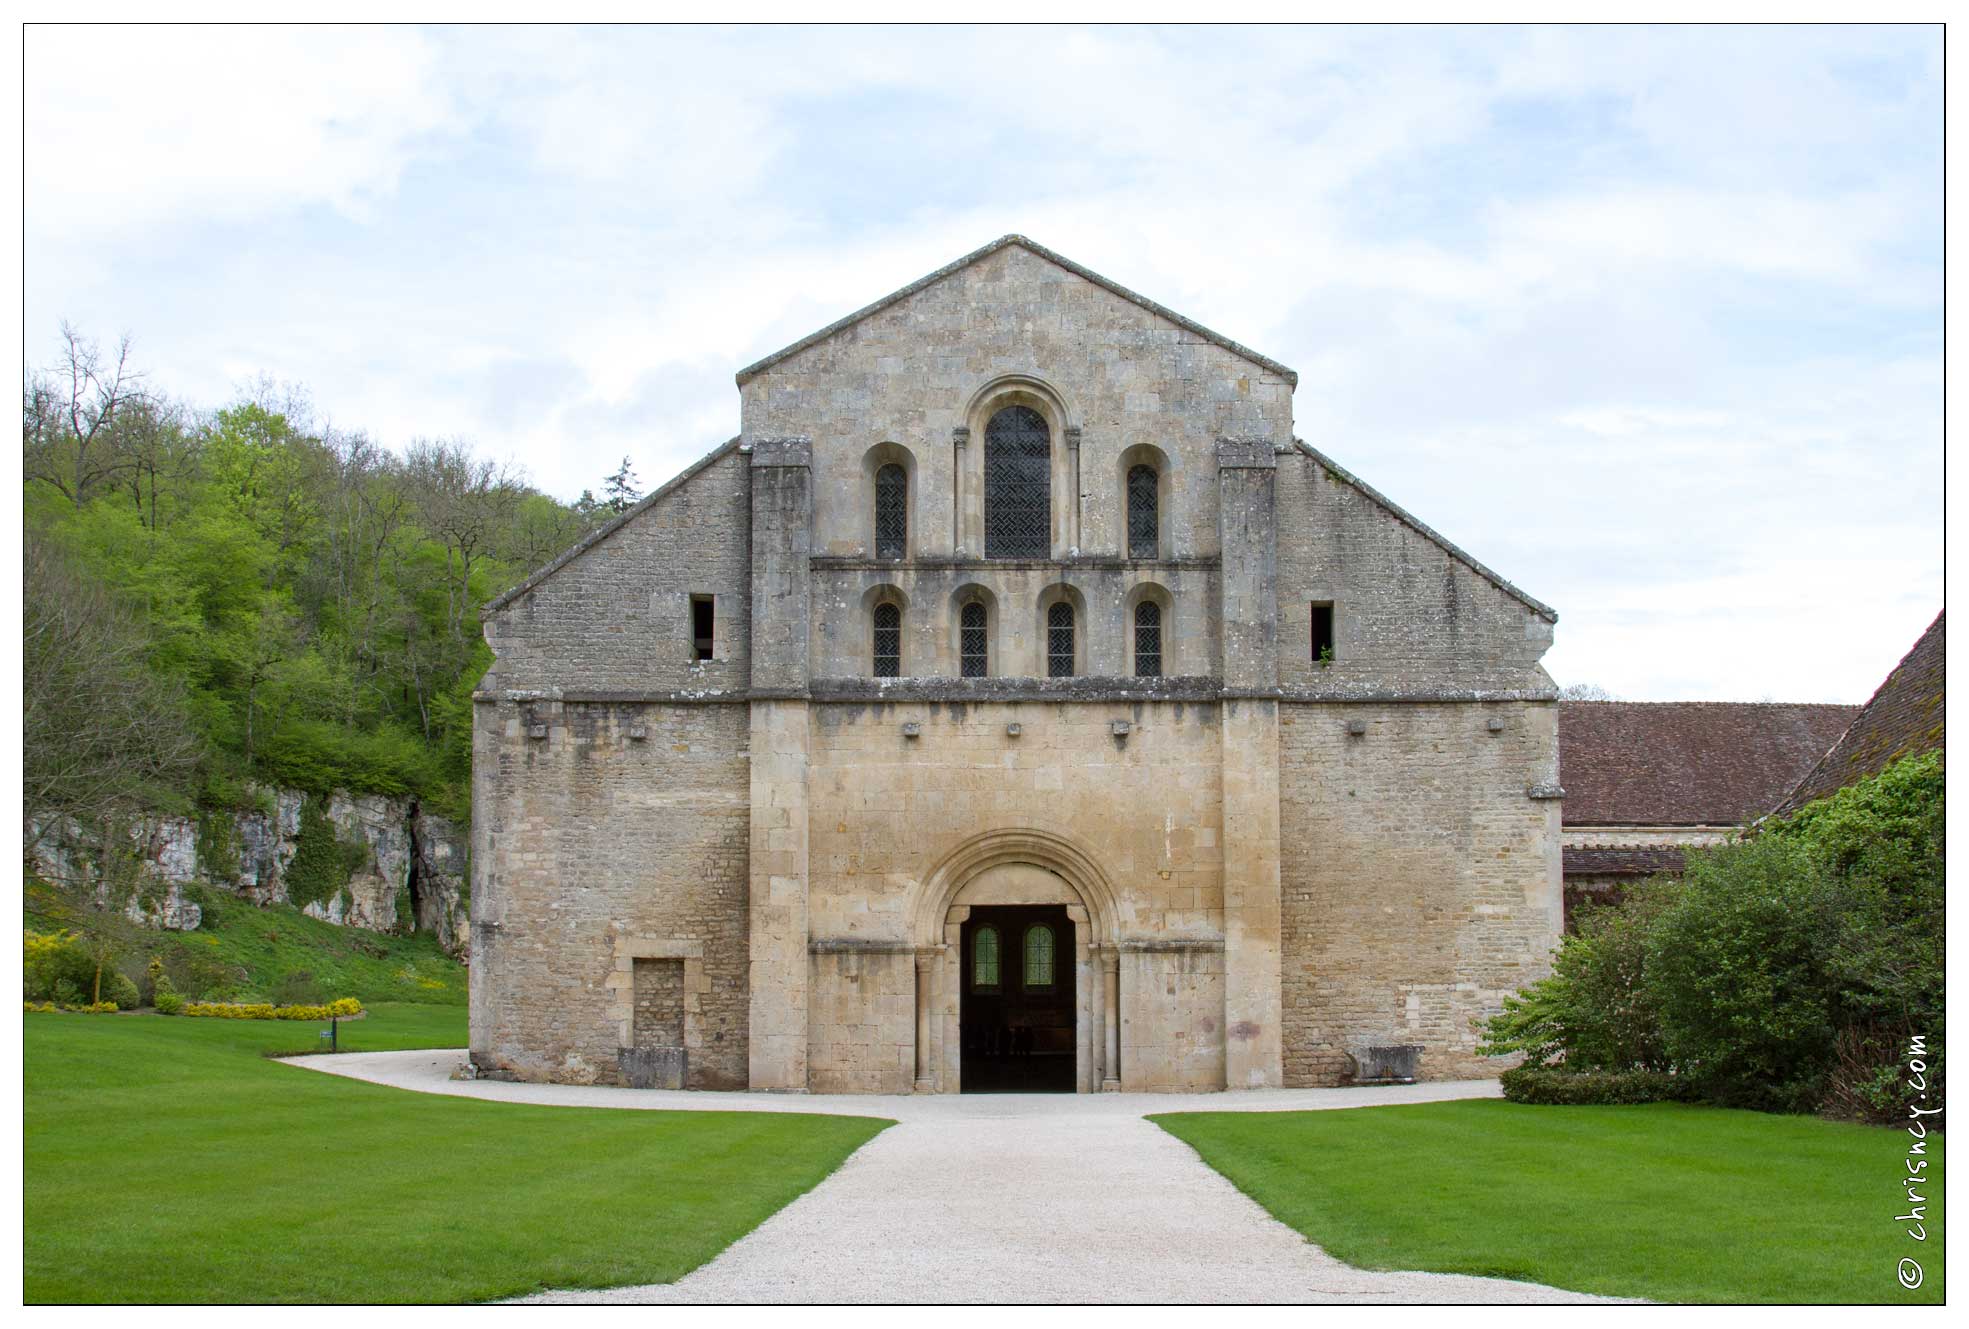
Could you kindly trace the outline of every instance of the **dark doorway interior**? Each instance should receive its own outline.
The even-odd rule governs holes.
[[[962,930],[962,1087],[964,1092],[1073,1092],[1075,1088],[1076,1006],[1073,926],[1063,906],[975,906]]]

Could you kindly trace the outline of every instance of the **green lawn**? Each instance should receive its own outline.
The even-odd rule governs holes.
[[[864,1117],[532,1107],[410,1093],[284,1066],[261,1054],[316,1050],[317,1024],[134,1016],[25,1015],[25,1297],[31,1302],[418,1302],[493,1299],[550,1287],[595,1287],[677,1279],[818,1182],[889,1123]],[[345,1050],[463,1045],[466,1028],[462,1007],[385,1004],[340,1031]]]
[[[1941,1137],[1929,1138],[1928,1240],[1917,1245],[1903,1231],[1906,1132],[1792,1117],[1669,1104],[1629,1107],[1544,1107],[1481,1100],[1301,1113],[1185,1113],[1152,1117],[1281,1220],[1350,1265],[1506,1277],[1590,1292],[1678,1302],[1939,1302],[1942,1298]],[[1917,1258],[1927,1275],[1919,1292],[1903,1292],[1895,1278],[1901,1257]]]

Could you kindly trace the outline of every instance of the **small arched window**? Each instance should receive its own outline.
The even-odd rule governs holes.
[[[1156,677],[1162,674],[1162,613],[1160,605],[1150,600],[1142,600],[1136,606],[1134,613],[1134,640],[1135,674],[1142,677]]]
[[[1000,985],[1000,950],[998,929],[987,925],[978,928],[973,937],[972,968],[972,990],[996,990]]]
[[[877,604],[873,612],[873,673],[875,677],[891,678],[900,676],[901,632],[901,609],[893,601]]]
[[[1044,924],[1035,924],[1027,929],[1024,939],[1024,987],[1028,990],[1049,991],[1054,984],[1055,942],[1052,928]]]
[[[1132,559],[1154,559],[1159,554],[1159,477],[1154,467],[1143,464],[1130,467],[1126,479],[1128,554]]]
[[[1075,673],[1075,619],[1073,607],[1063,600],[1050,605],[1047,617],[1047,655],[1048,675],[1052,677],[1069,677]]]
[[[974,600],[964,605],[960,612],[960,675],[966,678],[982,678],[988,676],[988,641],[987,612],[983,603]]]
[[[905,469],[900,464],[888,463],[878,470],[875,482],[875,535],[876,557],[883,559],[900,559],[906,557],[908,524],[907,515],[908,481]]]
[[[1050,430],[1045,418],[1029,407],[1016,405],[1001,409],[990,418],[985,431],[984,483],[985,552],[987,558],[1047,558],[1051,551],[1050,474],[1051,467]]]

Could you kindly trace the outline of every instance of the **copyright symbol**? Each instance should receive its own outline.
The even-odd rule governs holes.
[[[1911,1258],[1904,1257],[1898,1262],[1897,1275],[1899,1283],[1907,1290],[1919,1289],[1923,1281],[1923,1272],[1921,1266]]]

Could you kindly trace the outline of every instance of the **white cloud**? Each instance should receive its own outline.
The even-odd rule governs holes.
[[[1876,643],[1939,599],[1939,505],[1915,498],[1939,469],[1939,38],[1908,29],[994,29],[36,29],[29,35],[27,220],[29,349],[65,317],[108,336],[129,328],[156,379],[206,402],[260,371],[309,384],[323,409],[394,444],[417,434],[466,434],[569,497],[631,455],[647,483],[660,481],[736,429],[734,370],[1007,231],[1021,231],[1300,370],[1299,431],[1563,613],[1551,667],[1637,695],[1762,695],[1776,642],[1805,696],[1864,694]],[[1807,647],[1819,598],[1853,596],[1845,645]],[[1700,648],[1661,651],[1659,630]]]

